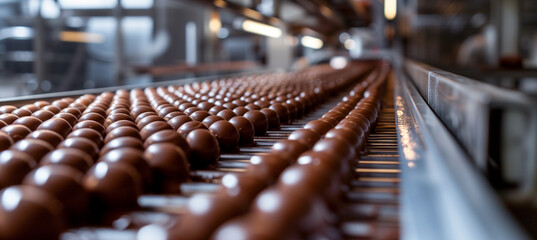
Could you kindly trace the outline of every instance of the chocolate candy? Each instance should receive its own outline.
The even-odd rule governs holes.
[[[126,163],[119,163],[99,162],[92,167],[86,174],[83,183],[85,188],[93,197],[91,210],[98,212],[105,212],[109,210],[128,210],[137,206],[137,198],[142,192],[143,187],[141,177],[134,167]]]
[[[106,129],[108,126],[114,122],[121,120],[126,120],[133,121],[133,120],[129,115],[121,113],[116,113],[118,114],[109,115],[106,119],[103,125]]]
[[[70,133],[72,129],[70,124],[69,123],[69,122],[64,119],[60,118],[52,118],[42,123],[37,129],[38,130],[50,130],[55,132],[59,134],[63,137],[65,137]]]
[[[156,115],[152,115],[145,117],[139,120],[136,125],[138,129],[141,129],[150,123],[157,121],[163,121],[165,120],[161,117]]]
[[[290,121],[289,116],[289,111],[285,106],[280,103],[273,103],[269,108],[273,110],[277,113],[281,123],[287,123]]]
[[[313,120],[309,122],[303,127],[306,129],[310,129],[316,132],[320,135],[323,135],[331,129],[334,127],[329,123],[325,121],[321,120]]]
[[[201,169],[213,164],[216,164],[217,160],[220,155],[220,150],[217,139],[207,130],[202,129],[196,129],[187,134],[186,140],[190,147],[191,151],[191,155],[189,159],[192,169]]]
[[[20,117],[17,117],[19,116],[9,113],[5,113],[0,115],[0,120],[4,122],[9,125],[10,124],[11,124]]]
[[[87,128],[92,129],[98,132],[102,135],[104,136],[105,132],[105,129],[103,125],[95,121],[91,120],[85,120],[79,122],[74,126],[73,130],[81,129],[85,129]]]
[[[0,121],[0,129],[8,125],[8,124],[1,120]]]
[[[0,114],[9,113],[10,113],[17,109],[17,107],[10,105],[5,105],[0,107]]]
[[[13,143],[13,141],[11,137],[7,134],[3,132],[0,132],[0,152],[9,148]]]
[[[224,119],[229,121],[232,118],[238,115],[233,112],[233,111],[229,109],[224,109],[226,110],[223,110],[219,112],[218,112],[217,116],[224,118]]]
[[[33,104],[28,104],[23,106],[22,105],[21,109],[25,109],[28,110],[33,113],[34,112],[40,109],[37,106]]]
[[[119,120],[109,125],[106,129],[106,133],[108,133],[115,129],[115,128],[122,127],[130,127],[137,128],[137,126],[134,122],[127,120]]]
[[[240,145],[248,145],[254,143],[254,127],[252,123],[247,119],[241,116],[237,116],[230,119],[229,122],[235,126],[235,127],[239,132],[240,137],[239,142]]]
[[[10,147],[10,149],[26,153],[32,157],[36,162],[39,162],[43,156],[47,155],[46,154],[54,149],[54,147],[50,144],[42,140],[34,139],[24,139],[20,141],[19,141]]]
[[[325,137],[326,138],[339,138],[343,139],[353,146],[356,150],[360,150],[359,149],[363,144],[364,143],[363,134],[361,131],[353,131],[347,128],[341,128],[337,129],[333,129],[328,132],[327,133]]]
[[[30,130],[34,131],[42,122],[41,120],[35,117],[29,116],[24,116],[26,117],[22,117],[14,121],[13,124],[23,125],[29,128]]]
[[[202,121],[206,118],[212,115],[206,111],[202,110],[200,110],[191,114],[190,117],[195,121]]]
[[[10,113],[13,114],[19,117],[30,116],[31,116],[32,112],[26,109],[19,108]]]
[[[42,140],[50,144],[51,146],[56,147],[59,143],[63,141],[64,139],[61,135],[53,131],[47,130],[38,130],[33,132],[26,136],[27,139],[37,139]]]
[[[0,189],[3,188],[21,183],[21,182],[25,175],[29,173],[37,164],[29,154],[23,152],[12,150],[5,150],[0,153]]]
[[[167,114],[164,116],[164,120],[168,121],[174,117],[178,116],[185,115],[185,114],[179,111],[174,111],[172,112],[171,112]]]
[[[70,126],[73,127],[77,124],[78,120],[75,116],[75,115],[69,113],[63,112],[62,112],[55,115],[54,118],[60,118],[65,119],[68,123],[69,121]]]
[[[340,138],[325,138],[318,141],[313,148],[313,151],[318,152],[327,152],[333,154],[337,158],[338,158],[342,161],[349,163],[353,163],[356,159],[356,153],[354,147],[349,143],[347,141]]]
[[[116,128],[107,134],[104,140],[104,144],[106,144],[112,140],[116,138],[123,137],[128,137],[141,138],[140,134],[137,128],[129,127],[125,127],[120,127]]]
[[[153,191],[158,192],[180,192],[179,184],[188,180],[190,176],[188,158],[181,148],[174,144],[170,143],[156,143],[148,146],[143,155],[149,164],[153,172]]]
[[[268,128],[268,120],[267,118],[261,111],[257,110],[251,110],[246,113],[243,116],[247,119],[252,123],[254,127],[255,135],[260,136],[261,136],[265,135]]]
[[[267,118],[268,121],[268,125],[269,129],[278,129],[280,126],[280,120],[277,113],[273,110],[269,108],[264,108],[260,110]]]
[[[178,133],[172,130],[163,130],[158,132],[151,135],[144,143],[144,148],[148,148],[151,145],[159,143],[171,143],[181,148],[188,158],[189,155],[190,157],[190,148],[184,137]]]
[[[250,110],[244,107],[240,106],[235,108],[234,107],[233,112],[238,116],[243,116],[245,114]]]
[[[51,119],[55,114],[53,112],[46,110],[41,109],[33,113],[32,116],[37,118],[41,120],[41,121],[45,121]]]
[[[80,137],[74,137],[72,138],[68,138],[62,142],[57,146],[58,149],[67,148],[75,148],[81,150],[85,152],[94,158],[96,157],[99,152],[99,149],[97,145],[92,141],[86,138]]]
[[[35,101],[37,102],[33,102],[35,103],[33,104],[39,108],[41,108],[45,106],[50,105],[50,103],[46,101]]]
[[[33,186],[46,191],[56,197],[61,203],[64,209],[64,213],[68,215],[71,224],[81,221],[82,217],[86,214],[89,201],[89,196],[82,184],[83,174],[76,169],[65,165],[51,165],[40,167],[28,174],[23,181],[23,185]]]
[[[60,113],[69,113],[76,117],[77,118],[79,118],[81,115],[81,111],[77,108],[72,107],[68,107],[66,108],[61,110]]]
[[[103,124],[105,120],[105,118],[101,115],[97,113],[91,112],[87,113],[86,113],[79,118],[79,121],[90,120],[92,120],[101,124]]]
[[[98,155],[102,156],[108,152],[114,149],[125,148],[125,147],[134,148],[143,151],[144,149],[143,143],[139,138],[127,137],[121,137],[112,140],[103,147]]]
[[[207,127],[202,122],[196,121],[192,121],[185,123],[176,131],[184,137],[186,138],[187,135],[192,131],[196,129],[207,129]]]
[[[311,129],[300,129],[294,131],[289,135],[288,139],[291,140],[296,140],[306,145],[310,148],[312,148],[317,141],[321,138],[321,135],[315,131]]]
[[[272,152],[284,155],[287,155],[293,159],[295,159],[301,154],[309,149],[308,146],[297,140],[289,140],[285,139],[287,140],[281,140],[274,144],[271,151]]]
[[[222,152],[230,152],[234,151],[237,147],[240,139],[240,135],[238,131],[234,125],[224,120],[220,120],[212,124],[209,129],[217,139]]]
[[[31,130],[27,127],[22,125],[10,125],[3,127],[0,131],[5,133],[9,136],[10,136],[14,143],[20,140],[21,140],[29,134],[30,134]]]
[[[161,121],[158,121],[150,123],[143,128],[141,129],[140,134],[143,140],[145,141],[148,137],[157,132],[167,129],[173,129],[168,123]]]
[[[87,128],[83,128],[75,130],[68,135],[67,138],[80,137],[86,138],[90,140],[95,143],[98,147],[103,143],[103,139],[100,133],[93,129]]]
[[[277,178],[282,171],[294,161],[294,159],[289,158],[284,155],[276,154],[269,154],[271,153],[263,155],[256,155],[250,158],[250,163],[246,169],[246,172],[256,175],[261,179],[265,180],[267,184],[272,184]]]
[[[65,226],[65,220],[63,217],[63,210],[60,202],[51,194],[38,188],[31,186],[13,186],[0,191],[0,239],[45,239],[49,240],[58,239]]]
[[[148,188],[151,184],[151,170],[147,162],[143,157],[143,152],[135,148],[123,147],[125,148],[120,148],[111,150],[106,153],[99,158],[99,162],[120,163],[127,163],[135,168],[142,178],[142,184]]]
[[[57,149],[51,152],[50,152],[41,159],[40,165],[46,166],[49,165],[65,165],[76,169],[83,173],[84,173],[94,164],[93,159],[90,155],[83,151],[78,149],[72,148],[65,148],[61,149]]]
[[[221,120],[225,120],[224,119],[218,116],[214,115],[210,116],[209,116],[204,119],[203,119],[202,123],[206,125],[206,127],[209,127],[214,123]]]
[[[170,124],[174,130],[178,130],[184,123],[192,121],[192,119],[188,116],[184,115],[180,115],[172,118],[168,121],[168,124]]]

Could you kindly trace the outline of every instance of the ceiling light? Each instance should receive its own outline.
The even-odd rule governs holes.
[[[281,29],[278,28],[273,26],[257,22],[250,20],[244,20],[242,23],[242,29],[245,31],[265,36],[275,38],[281,37],[282,33]]]
[[[302,45],[309,48],[318,49],[322,48],[324,43],[323,42],[321,39],[309,36],[304,36],[303,38],[302,36],[301,43]]]

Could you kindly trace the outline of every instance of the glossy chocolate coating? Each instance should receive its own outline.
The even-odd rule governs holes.
[[[306,145],[310,148],[312,148],[317,141],[321,139],[321,135],[315,131],[311,129],[300,129],[294,131],[289,135],[288,139],[291,140],[296,140]]]
[[[268,120],[267,118],[261,111],[257,110],[251,110],[246,113],[243,116],[247,119],[252,123],[254,127],[254,131],[256,136],[261,136],[265,135],[267,130],[268,130]]]
[[[159,115],[164,117],[165,116],[170,113],[177,111],[179,110],[176,107],[172,106],[166,106],[168,107],[164,107],[160,109],[158,113],[159,113]]]
[[[55,114],[53,112],[46,110],[41,109],[33,113],[32,116],[33,116],[41,120],[41,121],[45,121],[52,118]]]
[[[105,145],[103,147],[99,153],[99,156],[102,156],[108,152],[114,149],[124,148],[128,147],[129,148],[134,148],[139,150],[142,151],[144,150],[143,142],[139,138],[127,137],[119,137],[121,138],[116,138],[112,140]]]
[[[214,115],[216,115],[221,111],[226,109],[226,108],[222,106],[214,106],[209,110],[209,114],[210,113]]]
[[[141,139],[141,138],[140,134],[137,128],[130,127],[124,126],[126,127],[120,127],[116,128],[107,134],[104,140],[104,144],[106,144],[112,140],[116,138],[123,137],[132,137]]]
[[[99,152],[99,149],[96,143],[86,138],[80,137],[75,137],[71,138],[67,138],[57,146],[58,149],[67,148],[75,148],[81,150],[85,152],[94,158],[96,157]]]
[[[221,120],[225,120],[224,119],[220,117],[215,115],[210,115],[212,116],[209,116],[204,119],[203,119],[202,123],[206,125],[208,127],[209,127],[214,123]]]
[[[38,130],[50,130],[55,132],[59,134],[63,137],[65,137],[70,133],[72,129],[70,124],[69,123],[69,122],[64,119],[60,118],[52,118],[42,123],[37,129]]]
[[[10,113],[17,109],[17,107],[10,105],[3,105],[5,106],[0,106],[0,114],[9,113]]]
[[[129,115],[121,113],[116,113],[118,114],[109,115],[106,119],[103,125],[106,129],[108,126],[114,122],[121,120],[126,120],[133,121],[133,120]]]
[[[163,118],[157,115],[149,115],[151,116],[147,116],[139,120],[136,125],[138,129],[141,129],[150,123],[158,121],[166,121]]]
[[[196,107],[190,107],[188,108],[183,111],[186,115],[190,115],[197,111],[202,110]]]
[[[188,158],[181,148],[174,144],[170,143],[155,143],[148,146],[143,155],[151,168],[153,173],[153,183],[152,190],[156,192],[180,192],[179,184],[188,180],[190,175]]]
[[[85,120],[79,122],[74,126],[73,130],[81,129],[85,129],[87,128],[92,129],[98,132],[102,135],[104,136],[105,132],[105,129],[103,125],[95,121],[91,120]]]
[[[18,151],[28,153],[36,162],[40,162],[41,158],[54,149],[54,147],[50,144],[42,140],[36,139],[24,139],[19,141],[10,147],[10,149]]]
[[[276,154],[272,153],[270,154],[260,155],[256,155],[250,158],[250,163],[246,169],[246,172],[257,176],[261,179],[265,180],[267,184],[272,184],[276,180],[280,173],[294,161],[294,159],[288,158],[284,155]]]
[[[90,112],[91,113],[86,113],[79,118],[79,121],[90,120],[96,121],[97,122],[101,124],[103,124],[105,120],[105,118],[99,114],[98,113]]]
[[[157,132],[167,129],[173,129],[169,124],[163,121],[158,121],[150,123],[143,128],[141,129],[140,134],[143,140],[145,141],[148,137]]]
[[[172,118],[168,121],[168,124],[170,124],[174,130],[178,130],[180,126],[182,126],[184,123],[192,121],[192,119],[188,116],[184,115],[180,115]]]
[[[340,128],[338,129],[333,129],[328,132],[325,136],[325,138],[340,138],[345,140],[354,147],[358,150],[358,149],[363,143],[363,133],[360,131],[353,131],[347,128]]]
[[[248,145],[254,143],[254,126],[249,120],[244,117],[240,116],[237,116],[230,119],[229,122],[235,126],[235,127],[239,132],[240,137],[239,141],[239,145]]]
[[[132,107],[131,112],[131,116],[136,119],[139,115],[145,112],[154,112],[152,108],[149,106],[139,105],[141,106],[136,106]]]
[[[151,186],[152,178],[151,180],[152,173],[147,161],[143,157],[143,152],[135,148],[123,147],[125,148],[120,148],[111,150],[106,153],[99,158],[98,162],[121,163],[127,163],[135,168],[142,178],[142,184],[147,187]]]
[[[303,127],[306,129],[310,129],[316,132],[320,135],[323,135],[331,129],[334,127],[329,123],[325,121],[321,120],[313,120],[309,122]]]
[[[217,113],[217,116],[224,118],[224,119],[229,121],[232,118],[238,115],[236,114],[231,110],[229,109],[224,109]]]
[[[6,126],[1,129],[0,130],[10,136],[14,143],[20,140],[21,140],[31,133],[31,131],[28,127],[21,125],[10,125]]]
[[[289,112],[287,108],[280,103],[273,103],[269,108],[273,110],[277,113],[281,123],[287,123],[290,121],[289,116]]]
[[[137,126],[134,122],[127,120],[119,120],[109,125],[106,129],[106,133],[108,133],[112,131],[114,129],[120,127],[130,127],[137,128]]]
[[[79,118],[80,117],[82,112],[77,108],[72,107],[68,107],[66,108],[61,110],[60,113],[69,113],[76,117],[77,118]]]
[[[188,158],[189,155],[190,157],[190,148],[184,137],[175,131],[171,130],[163,130],[158,132],[151,135],[144,143],[144,148],[148,148],[151,145],[159,143],[171,143],[181,148]]]
[[[41,110],[47,110],[54,113],[55,114],[59,113],[61,110],[61,109],[55,106],[50,105],[48,106],[42,107]]]
[[[101,134],[95,130],[94,129],[86,128],[81,128],[83,129],[79,129],[75,130],[68,135],[67,138],[80,137],[86,138],[90,140],[96,144],[97,146],[101,146],[103,142],[103,138]]]
[[[200,169],[216,163],[220,155],[220,149],[216,137],[207,130],[205,129],[196,129],[187,134],[186,140],[189,145],[191,150],[191,154],[189,158],[190,163],[192,169]]]
[[[63,210],[60,202],[51,194],[38,188],[31,186],[13,186],[5,189],[0,192],[0,229],[0,239],[33,239],[54,240],[59,239],[60,233],[64,230],[65,222]]]
[[[164,118],[165,121],[168,121],[174,117],[184,115],[186,115],[182,112],[178,111],[174,111],[172,112],[171,112],[165,115]]]
[[[206,111],[202,110],[200,110],[191,114],[190,117],[195,121],[202,121],[206,118],[212,115]]]
[[[69,113],[63,112],[57,114],[52,118],[61,118],[65,120],[69,123],[71,127],[74,127],[76,123],[77,125],[78,120],[74,115]]]
[[[264,108],[260,110],[267,118],[268,121],[268,125],[269,129],[278,129],[280,126],[280,120],[277,113],[273,110],[269,108]]]
[[[25,175],[29,173],[37,164],[29,154],[23,152],[12,150],[6,150],[1,152],[0,153],[0,189],[13,185],[20,184]]]
[[[209,111],[211,108],[215,106],[214,104],[206,101],[200,103],[196,106],[199,108],[205,111]]]
[[[0,152],[7,149],[14,143],[11,137],[7,134],[3,132],[0,132]]]
[[[234,107],[233,112],[238,116],[242,116],[250,110],[244,107],[240,106],[235,108]]]
[[[87,209],[89,202],[89,196],[82,185],[83,173],[74,168],[64,165],[52,165],[40,167],[30,173],[24,178],[23,183],[25,185],[37,187],[50,193],[56,197],[60,201],[64,208],[64,213],[66,213],[71,221],[80,221],[87,211]]]
[[[41,159],[40,165],[46,166],[47,165],[64,165],[69,166],[78,170],[84,174],[93,164],[93,159],[90,155],[83,151],[75,148],[64,148],[62,149],[57,149],[50,152]]]
[[[192,121],[185,123],[176,131],[184,137],[186,138],[187,135],[192,131],[196,129],[207,129],[207,127],[202,122],[196,121]]]
[[[335,157],[340,159],[345,162],[352,163],[356,160],[356,155],[355,148],[347,141],[340,138],[324,138],[317,142],[314,147],[312,151],[319,152],[325,152],[333,154]]]
[[[281,140],[274,144],[272,148],[271,152],[289,156],[290,158],[295,159],[301,154],[309,149],[308,146],[297,140],[290,140],[284,139],[286,140]]]
[[[92,195],[92,210],[99,212],[105,212],[108,210],[126,210],[131,209],[137,206],[137,198],[142,192],[143,187],[141,178],[135,168],[126,163],[119,163],[99,162],[92,167],[86,174],[83,181],[85,189]]]
[[[237,147],[240,139],[240,135],[238,131],[234,125],[224,120],[220,120],[212,124],[209,129],[217,139],[222,152],[230,152],[234,151]]]
[[[41,108],[45,106],[49,105],[51,104],[47,101],[38,101],[34,102],[34,105],[38,107],[39,108]]]
[[[55,106],[61,109],[66,108],[69,104],[70,103],[66,101],[63,99],[59,99],[61,100],[57,100],[53,101],[51,105]]]
[[[0,121],[0,129],[8,125],[8,124],[1,120]]]
[[[9,125],[10,124],[11,124],[20,117],[17,117],[19,116],[9,113],[5,113],[0,115],[0,120],[4,122]]]
[[[29,110],[21,108],[15,110],[14,111],[10,113],[13,114],[19,117],[30,116],[31,116],[32,112]]]
[[[107,115],[106,110],[100,107],[99,107],[93,106],[95,107],[90,107],[85,110],[84,113],[84,114],[87,113],[96,113],[102,116],[102,117],[106,117]]]

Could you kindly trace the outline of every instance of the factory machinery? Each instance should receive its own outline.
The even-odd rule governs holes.
[[[0,121],[0,239],[399,239],[526,239],[532,236],[531,227],[536,186],[537,113],[535,100],[521,93],[488,85],[408,60],[356,60],[340,70],[321,64],[298,71],[249,73],[155,83],[151,85],[85,90],[7,99],[2,102]]]

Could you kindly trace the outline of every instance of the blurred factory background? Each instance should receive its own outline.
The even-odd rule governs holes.
[[[329,61],[329,56],[337,55],[354,58],[388,54],[387,50],[465,75],[511,88],[520,88],[529,92],[537,91],[536,81],[527,74],[536,75],[537,53],[537,2],[530,0],[435,0],[240,0],[115,0],[0,0],[0,95],[4,97],[148,82],[260,69],[298,68],[311,64]]]

